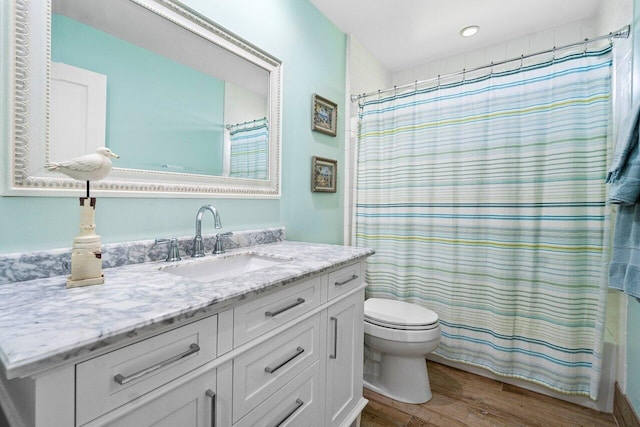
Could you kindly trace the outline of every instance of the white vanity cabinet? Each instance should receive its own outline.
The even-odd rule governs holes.
[[[234,345],[247,344],[247,337],[263,336],[268,338],[263,344],[233,359],[233,427],[286,425],[295,426],[349,426],[367,404],[362,395],[364,262],[359,262],[333,271],[325,275],[304,281],[293,287],[274,293],[234,308]],[[280,332],[273,332],[293,322],[297,323]]]
[[[340,269],[328,275],[328,289],[332,304],[327,310],[328,325],[327,340],[327,364],[325,410],[322,426],[340,426],[354,410],[359,413],[366,403],[362,398],[364,319],[364,284],[363,280],[364,270],[363,262]]]
[[[140,341],[70,363],[30,378],[2,381],[25,425],[38,427],[111,426],[158,426],[217,427],[273,426],[350,426],[367,403],[362,394],[364,260],[267,291],[248,294],[243,300],[221,307],[217,312],[184,325],[159,332]]]

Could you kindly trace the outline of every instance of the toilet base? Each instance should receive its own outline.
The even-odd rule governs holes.
[[[418,404],[428,402],[432,397],[426,363],[425,357],[402,357],[385,354],[381,354],[380,369],[375,370],[381,374],[378,376],[366,373],[364,374],[364,387],[378,393],[395,400],[407,403]]]

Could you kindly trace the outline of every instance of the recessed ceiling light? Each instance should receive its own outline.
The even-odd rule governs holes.
[[[479,26],[475,25],[471,25],[473,26],[468,26],[460,30],[460,35],[463,37],[470,37],[476,34],[479,30]]]

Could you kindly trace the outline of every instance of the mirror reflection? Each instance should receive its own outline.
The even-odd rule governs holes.
[[[269,72],[157,14],[129,0],[52,0],[53,12],[51,23],[51,69],[49,161],[60,161],[95,150],[98,146],[106,146],[122,156],[115,165],[119,168],[264,180],[269,179]]]

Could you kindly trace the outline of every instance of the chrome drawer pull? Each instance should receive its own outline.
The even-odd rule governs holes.
[[[302,347],[297,347],[296,352],[295,354],[284,361],[274,368],[271,368],[267,366],[264,370],[268,373],[272,373],[276,371],[297,357],[305,351]]]
[[[122,374],[118,374],[114,376],[114,381],[120,385],[124,385],[132,381],[140,378],[155,371],[165,367],[175,362],[188,356],[198,352],[200,348],[196,343],[192,343],[187,351],[181,354],[177,355],[159,363],[148,368],[142,370],[129,376],[123,376]]]
[[[216,427],[216,394],[211,389],[207,389],[205,393],[207,397],[211,398],[211,424],[210,422],[211,427]]]
[[[265,312],[265,316],[268,317],[272,317],[282,313],[304,303],[306,301],[302,298],[298,298],[297,301],[288,306],[285,307],[274,312],[269,311]]]
[[[329,358],[332,359],[336,359],[337,357],[338,336],[338,319],[335,317],[330,317],[330,320],[335,322],[334,325],[334,347],[333,354],[330,354]]]
[[[353,274],[350,278],[345,280],[341,282],[335,282],[334,285],[337,286],[341,286],[346,284],[359,278],[359,276],[355,274]]]
[[[275,427],[279,427],[298,411],[304,404],[304,402],[300,399],[296,399],[296,407],[284,417],[281,421],[276,424],[275,423]]]

